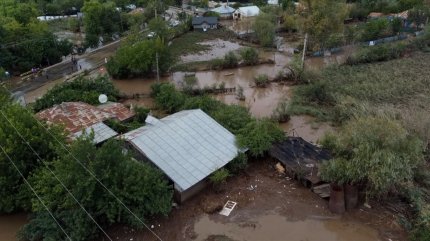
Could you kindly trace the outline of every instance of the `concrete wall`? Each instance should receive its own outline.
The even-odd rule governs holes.
[[[195,195],[207,186],[209,182],[206,178],[194,185],[188,189],[184,191],[177,190],[176,184],[175,186],[174,191],[174,198],[176,202],[181,203],[182,203],[190,198]]]

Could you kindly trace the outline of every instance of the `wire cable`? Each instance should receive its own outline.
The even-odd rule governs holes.
[[[5,155],[18,172],[23,179],[26,184],[28,185],[31,190],[35,195],[42,205],[53,219],[65,235],[66,236],[68,240],[72,241],[72,240],[58,221],[54,216],[49,209],[45,204],[41,198],[36,192],[28,181],[16,165],[11,158],[7,153],[2,145],[0,143],[0,147]]]
[[[151,232],[151,234],[155,236],[159,241],[164,241],[151,229],[150,229],[148,225],[140,218],[133,212],[122,202],[120,198],[119,198],[107,187],[98,179],[94,173],[90,170],[74,155],[70,151],[63,143],[59,141],[57,137],[51,133],[51,131],[42,124],[38,119],[34,117],[37,123],[49,133],[73,158],[74,159],[83,167],[98,183],[113,197],[134,217],[149,231]],[[10,93],[11,93],[8,89],[4,88]]]
[[[36,155],[39,161],[41,161],[45,166],[51,173],[55,178],[63,187],[70,195],[88,216],[97,226],[104,234],[110,241],[113,241],[110,237],[105,231],[92,216],[85,208],[77,199],[65,185],[57,176],[48,165],[33,148],[29,143],[21,134],[13,124],[7,117],[1,109],[0,112],[2,115],[13,128],[17,133],[20,137],[29,147]]]

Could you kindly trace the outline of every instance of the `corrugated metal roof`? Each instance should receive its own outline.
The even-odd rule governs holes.
[[[229,6],[224,5],[219,7],[218,7],[211,10],[211,11],[216,12],[220,14],[232,14],[235,10],[235,9]]]
[[[184,111],[179,112],[164,118],[154,124],[148,125],[121,136],[132,144],[167,175],[181,190],[186,190],[229,162],[237,155],[238,149],[235,144],[235,136],[201,110],[197,109]]]
[[[217,24],[218,22],[218,18],[216,17],[206,17],[196,16],[198,17],[193,17],[192,20],[192,25],[200,25],[204,23],[205,21],[208,24]]]
[[[256,6],[248,6],[244,7],[239,7],[236,11],[240,12],[243,15],[247,17],[255,16],[259,15],[260,9]]]
[[[119,134],[102,122],[99,122],[88,127],[81,131],[77,132],[73,134],[73,138],[75,139],[79,137],[84,134],[89,135],[93,130],[94,134],[94,138],[93,142],[96,144],[100,143],[108,139],[117,135]]]
[[[106,112],[111,114],[117,119],[120,121],[124,121],[129,119],[133,117],[135,115],[134,111],[131,110],[124,105],[120,103],[113,102],[109,102],[105,104],[103,104],[98,106],[98,108]]]

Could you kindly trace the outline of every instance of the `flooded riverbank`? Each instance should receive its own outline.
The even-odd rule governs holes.
[[[196,241],[204,241],[211,237],[222,236],[235,241],[243,240],[250,241],[279,241],[283,240],[294,241],[351,241],[377,241],[379,240],[377,231],[360,223],[348,222],[341,219],[330,219],[324,220],[312,219],[308,219],[301,221],[288,221],[287,218],[277,214],[271,214],[258,217],[249,222],[222,222],[216,221],[205,215],[198,220],[193,227],[197,237]]]
[[[16,241],[18,240],[16,236],[17,232],[21,229],[22,226],[28,222],[27,218],[27,214],[23,213],[22,213],[17,214],[5,215],[0,216],[0,240],[3,241]]]

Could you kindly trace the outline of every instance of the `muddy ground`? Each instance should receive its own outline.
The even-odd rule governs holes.
[[[333,241],[338,240],[368,241],[379,240],[407,240],[406,234],[398,222],[396,217],[381,205],[371,202],[371,209],[361,206],[357,209],[340,216],[331,214],[327,209],[328,201],[320,198],[315,194],[295,181],[277,172],[274,167],[275,162],[268,160],[252,161],[245,172],[230,178],[220,191],[215,191],[211,186],[183,204],[172,210],[168,217],[158,217],[146,222],[164,241],[187,241],[194,240],[198,241],[211,240],[215,241],[242,240],[251,240],[272,241],[289,240],[293,241],[306,240],[312,241],[321,240]],[[121,225],[117,225],[109,230],[109,234],[116,240],[157,240],[146,230],[136,230]],[[223,216],[214,211],[229,200],[237,202],[237,206],[228,217]]]

